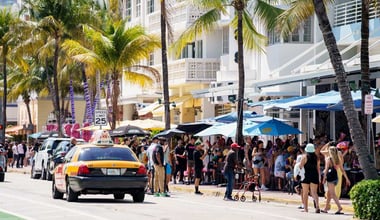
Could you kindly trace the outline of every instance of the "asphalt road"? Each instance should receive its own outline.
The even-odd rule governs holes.
[[[123,220],[128,219],[135,220],[173,220],[216,219],[220,220],[243,219],[247,220],[254,219],[276,220],[278,219],[287,220],[306,219],[310,220],[323,218],[324,220],[335,219],[352,219],[352,215],[341,215],[308,213],[304,213],[297,209],[295,205],[290,205],[268,202],[255,203],[250,201],[242,202],[231,202],[223,201],[220,197],[202,196],[181,192],[173,192],[170,198],[155,197],[147,194],[144,203],[133,203],[131,196],[126,196],[125,200],[114,200],[112,195],[86,195],[79,197],[79,201],[74,203],[69,203],[65,200],[54,200],[51,196],[51,181],[34,180],[30,179],[28,175],[16,173],[7,173],[5,182],[0,184],[0,212],[5,211],[16,215],[24,219],[33,220],[43,220],[47,219],[62,220],[66,219],[75,220],[84,220],[88,219],[95,220]],[[314,211],[311,207],[310,211]]]

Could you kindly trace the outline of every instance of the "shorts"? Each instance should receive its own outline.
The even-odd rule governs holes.
[[[338,179],[332,181],[328,181],[328,183],[331,183],[335,185],[335,187],[338,183]]]
[[[264,163],[262,162],[258,162],[260,163],[254,164],[254,162],[252,167],[254,168],[261,169],[259,168],[264,168]]]
[[[285,171],[275,171],[274,174],[275,177],[284,178],[285,176]]]
[[[201,179],[202,177],[202,168],[196,168],[195,171],[195,178],[197,178]]]
[[[187,166],[193,168],[194,166],[194,160],[187,160]]]
[[[172,173],[172,169],[170,164],[166,164],[165,169],[165,171],[166,175],[170,175]]]

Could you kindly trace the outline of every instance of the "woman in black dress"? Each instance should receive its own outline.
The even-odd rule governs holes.
[[[305,150],[306,154],[303,155],[299,167],[305,169],[305,177],[302,183],[303,195],[304,211],[308,213],[308,199],[309,191],[314,200],[316,209],[315,211],[316,213],[320,213],[318,193],[318,188],[320,180],[320,162],[316,154],[315,153],[315,148],[313,144],[309,143],[308,145],[307,143]]]

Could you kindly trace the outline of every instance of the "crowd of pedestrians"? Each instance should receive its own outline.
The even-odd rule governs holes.
[[[13,167],[18,168],[22,168],[27,166],[30,165],[30,160],[33,156],[34,152],[32,146],[28,144],[24,141],[16,142],[12,142],[8,140],[6,140],[3,146],[2,144],[1,146],[4,150],[7,162],[7,166],[13,168]]]
[[[169,183],[178,184],[194,184],[194,194],[202,195],[201,189],[202,184],[225,184],[226,188],[224,199],[232,202],[232,190],[252,176],[256,177],[256,190],[296,191],[300,194],[300,206],[305,212],[309,212],[308,200],[311,195],[317,213],[330,211],[331,199],[337,204],[338,209],[335,214],[341,214],[342,208],[339,202],[343,180],[343,188],[349,187],[350,181],[345,169],[357,169],[359,166],[354,146],[346,140],[340,140],[336,144],[330,142],[326,136],[320,136],[300,144],[296,136],[288,135],[284,139],[278,138],[265,141],[257,136],[252,137],[246,136],[244,145],[240,146],[229,138],[218,136],[212,144],[209,140],[204,140],[188,135],[184,135],[170,139],[146,137],[140,140],[136,137],[124,139],[124,144],[128,145],[136,154],[141,162],[145,164],[149,173],[149,181],[147,193],[164,197],[170,196]],[[326,206],[320,209],[319,198],[323,194],[326,199]],[[336,178],[329,177],[329,173],[335,170]],[[242,175],[237,178],[237,173]]]

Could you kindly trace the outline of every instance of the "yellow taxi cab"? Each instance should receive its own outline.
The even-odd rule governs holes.
[[[78,145],[69,150],[65,156],[63,163],[58,165],[54,170],[53,174],[52,189],[52,195],[54,199],[62,199],[66,193],[66,200],[70,202],[78,200],[78,196],[86,194],[113,194],[115,199],[124,199],[125,194],[130,194],[135,202],[140,203],[144,201],[145,195],[145,190],[148,180],[145,166],[141,163],[131,149],[125,146],[113,144],[110,136],[107,131],[95,131],[91,139],[88,144]]]

